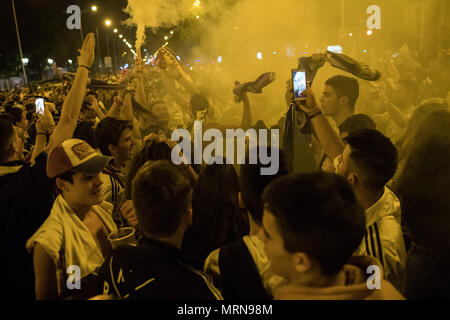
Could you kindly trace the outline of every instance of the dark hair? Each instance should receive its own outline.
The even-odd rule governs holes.
[[[339,130],[341,134],[345,132],[346,133],[351,133],[351,132],[363,129],[370,129],[374,130],[376,129],[376,125],[375,123],[368,115],[364,114],[355,114],[346,119],[339,127]]]
[[[261,169],[268,166],[261,163],[258,146],[257,146],[250,149],[251,152],[257,152],[258,155],[257,164],[250,164],[249,157],[249,150],[247,153],[245,163],[240,166],[239,184],[243,200],[247,209],[255,223],[260,226],[262,225],[263,210],[264,208],[261,197],[266,186],[278,177],[288,174],[291,171],[285,154],[280,148],[279,153],[279,169],[276,175],[261,175]],[[270,158],[271,150],[268,147],[268,155]]]
[[[132,181],[136,175],[138,171],[146,162],[150,161],[167,160],[171,160],[171,150],[169,146],[164,142],[159,142],[154,140],[150,140],[145,142],[139,149],[134,156],[131,162],[127,176],[126,191],[125,189],[127,199],[131,199],[131,191]]]
[[[55,182],[57,178],[61,178],[60,179],[70,183],[73,184],[73,176],[78,172],[76,172],[72,169],[71,169],[54,178],[54,180]],[[56,186],[61,193],[62,191]]]
[[[438,124],[445,124],[441,121],[448,118],[448,102],[444,99],[435,98],[433,99],[428,99],[421,102],[421,103],[413,112],[405,130],[401,137],[397,142],[401,154],[399,155],[402,157],[406,156],[409,149],[419,140],[428,139],[428,137],[439,133],[447,127]],[[431,122],[430,119],[434,119]]]
[[[341,75],[337,75],[328,79],[324,84],[331,86],[334,90],[339,98],[342,97],[347,97],[349,106],[352,112],[354,111],[356,102],[359,96],[359,85],[358,81],[354,78]]]
[[[11,146],[11,142],[13,138],[14,134],[14,129],[13,124],[11,120],[5,117],[3,117],[3,113],[1,118],[0,116],[0,163],[3,163],[8,159],[9,155],[9,149]]]
[[[381,190],[385,185],[393,176],[397,168],[398,160],[398,154],[397,150],[390,140],[377,130],[365,129],[350,132],[350,134],[343,140],[351,147],[350,159],[362,170],[364,175],[362,178],[363,183],[370,189],[377,191]]]
[[[98,124],[96,128],[96,140],[99,148],[103,155],[111,156],[108,146],[111,145],[117,146],[117,145],[123,132],[127,129],[133,130],[132,124],[128,121],[124,120],[120,120],[116,118],[110,117],[104,117]]]
[[[75,129],[73,136],[74,139],[78,139],[86,141],[89,145],[95,149],[99,148],[98,147],[96,139],[96,132],[91,122],[87,121],[79,121],[76,128]]]
[[[17,123],[22,121],[22,116],[23,112],[26,112],[22,109],[14,106],[8,105],[4,107],[6,108],[5,109],[6,113],[10,114],[12,117],[13,121],[13,125],[16,125]]]
[[[166,237],[172,235],[179,227],[182,221],[183,216],[190,207],[191,193],[191,188],[189,183],[184,174],[182,174],[181,169],[169,161],[164,160],[153,162],[148,162],[139,169],[132,183],[132,198],[140,226],[147,235],[158,237]]]
[[[450,173],[450,142],[449,135],[445,136],[435,137],[422,144],[416,145],[409,154],[398,182],[398,193],[402,209],[402,213],[409,231],[411,232],[414,241],[429,248],[436,249],[446,250],[450,249],[450,241],[449,237],[450,229],[450,203],[448,199],[448,185]]]
[[[204,166],[200,173],[195,187],[193,193],[193,224],[186,233],[183,245],[183,249],[195,256],[202,259],[206,258],[210,252],[226,244],[237,240],[249,232],[249,226],[248,217],[243,209],[239,208],[238,198],[239,188],[238,177],[233,166],[229,164],[213,164]]]
[[[209,110],[209,103],[205,96],[202,94],[193,94],[191,97],[190,104],[191,102],[192,113],[195,114],[198,112],[202,111]]]
[[[97,100],[98,98],[98,94],[94,91],[89,91],[86,95],[86,97],[90,95],[96,96],[95,97]]]
[[[276,225],[283,240],[285,249],[290,253],[303,252],[317,261],[324,275],[336,275],[361,243],[365,228],[365,213],[359,204],[351,187],[344,177],[329,173],[308,173],[281,177],[270,184],[265,190],[263,196],[263,201],[266,207],[276,219]]]

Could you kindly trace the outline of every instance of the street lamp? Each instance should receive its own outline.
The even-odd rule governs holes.
[[[25,86],[28,87],[28,81],[25,69],[25,65],[23,62],[23,58],[22,49],[20,37],[19,30],[17,22],[15,7],[15,3],[14,0],[12,0],[12,6],[14,19],[17,37],[18,44],[19,48],[19,51],[22,63],[22,68],[24,79]]]
[[[47,60],[48,64],[52,65],[54,61],[54,60],[50,58]]]
[[[168,36],[165,36],[164,39],[165,40],[167,41],[168,40]]]
[[[105,25],[109,27],[110,25],[111,27],[111,23],[112,23],[110,19],[106,19],[105,21]]]
[[[373,34],[373,31],[372,30],[368,30],[367,32],[367,36],[368,34],[369,36]]]
[[[71,64],[74,62],[70,59],[68,59],[68,63]]]
[[[22,61],[24,65],[27,65],[29,61],[29,59],[27,58],[23,58]]]
[[[114,30],[114,33],[117,33],[118,31],[118,29],[116,27]]]
[[[95,12],[97,11],[98,7],[96,5],[92,5],[91,8],[92,11]]]
[[[119,38],[121,38],[122,40],[123,36],[122,33],[121,35],[120,33]]]

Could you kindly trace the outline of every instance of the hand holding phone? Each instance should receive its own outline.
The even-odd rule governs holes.
[[[294,101],[298,102],[301,101],[305,101],[307,97],[301,94],[307,89],[306,72],[305,70],[301,69],[293,69],[292,72],[293,91],[294,95]]]

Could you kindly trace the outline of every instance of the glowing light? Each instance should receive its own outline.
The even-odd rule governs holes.
[[[27,65],[29,61],[29,59],[27,58],[23,58],[22,61],[24,65]]]
[[[373,31],[372,30],[368,30],[367,32],[367,36],[368,34],[369,36],[373,34]]]
[[[173,35],[174,33],[174,31],[170,31],[170,34]]]
[[[199,6],[200,8],[201,2],[200,0],[196,0],[193,5],[193,6],[198,8]]]
[[[165,36],[164,39],[165,40],[167,41],[169,38],[168,36]]]
[[[110,19],[106,19],[105,21],[105,25],[108,26],[110,26],[112,23]]]
[[[365,53],[367,53],[367,50],[365,49],[362,51]]]
[[[327,46],[327,51],[338,53],[342,53],[343,51],[343,50],[342,46],[338,45]]]
[[[118,29],[115,29],[113,30],[115,34],[116,33],[118,32]]]
[[[193,70],[193,67],[190,67],[190,70]]]
[[[126,43],[128,41],[125,39],[123,39],[123,42]]]
[[[197,15],[196,18],[197,19],[199,19],[201,17]]]
[[[221,63],[222,61],[222,56],[219,56],[217,60],[218,63]]]
[[[68,63],[71,64],[74,62],[70,59],[68,59]]]
[[[53,64],[54,60],[50,58],[47,60],[49,64]]]
[[[351,37],[354,35],[351,33],[348,34],[350,38]]]
[[[273,51],[273,55],[276,55],[278,53],[275,51]]]
[[[119,38],[123,38],[123,35],[121,34],[120,33]]]
[[[95,12],[97,11],[98,7],[96,5],[92,5],[91,8],[92,11]]]
[[[262,60],[262,52],[258,52],[257,55],[257,59]]]

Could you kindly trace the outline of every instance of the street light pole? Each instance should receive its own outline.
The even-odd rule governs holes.
[[[25,86],[28,87],[28,81],[25,68],[23,61],[23,57],[20,38],[19,32],[16,15],[15,6],[14,0],[12,0],[12,4],[13,12],[15,23],[16,30],[18,43],[19,47],[20,56],[20,60],[22,67],[24,78]]]
[[[97,24],[96,35],[97,33],[97,41],[98,55],[100,63],[99,66],[100,64],[100,71],[103,72],[102,61],[103,60],[101,54],[100,43],[99,32],[99,28]]]

